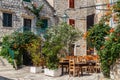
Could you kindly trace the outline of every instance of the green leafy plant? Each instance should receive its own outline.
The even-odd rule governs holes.
[[[21,64],[22,66],[23,61],[22,63],[22,57],[23,53],[24,53],[28,54],[26,53],[27,51],[27,47],[30,46],[31,46],[32,39],[33,40],[38,40],[39,36],[36,36],[34,33],[30,32],[24,32],[22,33],[17,32],[13,33],[10,35],[3,37],[2,47],[1,51],[1,55],[8,59],[9,62],[12,63],[13,63],[13,58],[11,54],[10,54],[13,50],[14,54],[13,53],[14,57],[15,61],[16,60],[18,68]]]
[[[119,21],[120,17],[119,14],[120,16],[120,9],[119,11],[120,5],[120,0],[118,0],[118,2],[112,6],[110,7],[114,8],[111,10],[114,11],[113,14],[111,14],[103,16],[100,22],[92,27],[88,32],[87,37],[88,40],[91,45],[96,48],[97,52],[100,57],[100,59],[102,71],[105,77],[110,77],[110,72],[111,66],[113,66],[116,62],[117,59],[120,58],[120,37],[119,39],[120,33],[120,25]],[[113,18],[117,24],[118,25],[114,27],[116,28],[112,28],[105,24],[107,19],[108,21],[110,17],[111,18],[112,16],[110,15],[114,15]],[[118,19],[117,23],[116,21],[115,17],[116,18]]]
[[[95,50],[100,50],[104,45],[105,40],[104,36],[105,38],[108,34],[109,36],[110,31],[109,33],[110,27],[110,26],[106,24],[104,23],[106,22],[102,22],[100,21],[99,23],[94,25],[91,29],[88,30],[87,35],[87,40],[89,44],[91,47],[95,47],[97,49]],[[102,19],[102,21],[103,21],[103,20]]]
[[[40,38],[36,39],[33,39],[30,44],[31,44],[31,46],[27,46],[27,51],[30,52],[30,53],[32,60],[34,66],[40,66],[41,64],[42,59],[41,58],[41,45],[42,39]]]
[[[108,37],[108,41],[107,39],[104,44],[104,49],[100,50],[99,53],[100,55],[101,53],[100,57],[101,55],[101,62],[102,66],[101,66],[103,70],[103,74],[109,77],[110,75],[110,67],[115,63],[118,58],[120,58],[120,37],[119,39],[120,33],[120,29],[119,31],[120,25],[116,26],[116,27],[115,31],[111,33]]]
[[[46,57],[46,66],[50,69],[56,69],[58,68],[59,60],[60,50],[64,48],[64,49],[68,48],[66,49],[69,50],[69,46],[76,41],[77,41],[78,38],[80,38],[80,34],[79,33],[76,29],[71,26],[66,24],[67,23],[63,23],[57,26],[54,26],[50,28],[48,28],[48,30],[46,34],[45,33],[45,38],[46,40],[43,47],[42,51]]]

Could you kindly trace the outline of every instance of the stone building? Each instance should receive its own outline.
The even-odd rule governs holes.
[[[63,21],[65,21],[69,24],[78,29],[84,33],[86,32],[88,28],[94,24],[94,9],[93,7],[89,7],[95,5],[94,2],[94,0],[53,0],[53,5],[56,11],[56,16],[57,14],[61,23],[63,20],[63,16],[64,18],[66,14],[67,15],[66,19]],[[82,39],[78,40],[74,45],[73,50],[73,54],[76,55],[86,55],[87,53],[87,44],[86,40]]]
[[[96,7],[95,13],[96,13],[95,17],[95,21],[96,23],[100,21],[101,17],[103,16],[108,12],[110,11],[108,10],[107,10],[109,6],[110,6],[116,2],[118,1],[116,0],[97,0],[95,1]],[[111,18],[109,23],[107,23],[111,26],[114,26],[113,19]]]
[[[19,30],[20,28],[25,27],[30,28],[28,29],[34,32],[36,30],[34,30],[36,26],[35,24],[36,20],[36,19],[35,15],[30,12],[30,11],[25,8],[27,6],[29,6],[30,7],[33,2],[34,4],[35,2],[36,6],[41,6],[43,4],[44,6],[41,12],[40,13],[41,17],[43,21],[44,25],[43,27],[47,28],[48,27],[54,25],[58,24],[57,23],[57,17],[53,15],[55,10],[53,8],[46,0],[0,0],[0,39],[2,39],[2,37],[11,33],[15,31],[15,30]]]

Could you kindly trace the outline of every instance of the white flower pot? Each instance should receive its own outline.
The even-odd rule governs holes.
[[[49,76],[53,76],[56,77],[61,75],[61,68],[59,68],[55,70],[51,70],[47,68],[44,69],[44,74]]]
[[[37,67],[34,66],[30,67],[30,72],[33,73],[38,73],[42,72],[42,67]]]

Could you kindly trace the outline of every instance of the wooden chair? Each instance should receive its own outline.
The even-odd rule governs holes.
[[[80,70],[78,66],[75,65],[75,60],[74,59],[70,59],[69,62],[69,76],[71,76],[71,72],[74,77],[77,73],[78,76]]]
[[[69,65],[63,65],[63,68],[66,70],[63,72],[68,73],[69,71]],[[65,58],[60,58],[60,62],[62,62],[69,61],[67,57],[67,59]],[[61,67],[61,66],[60,65],[60,67]]]
[[[89,62],[92,61],[93,61],[93,57],[91,55],[88,55],[84,56],[84,57],[86,61],[86,63],[87,61],[89,65],[87,67],[87,71],[86,71],[88,74],[92,72],[95,72],[94,67],[92,63]]]
[[[82,56],[80,60],[82,63],[86,63],[87,61],[85,57],[86,56]],[[88,66],[84,66],[82,67],[83,71],[84,72],[89,73],[88,70]]]
[[[83,56],[78,56],[78,62],[84,62],[85,61]]]
[[[99,59],[100,58],[96,56],[95,58],[94,56],[94,60],[96,63],[94,67],[96,74],[98,71],[101,72],[101,65]]]

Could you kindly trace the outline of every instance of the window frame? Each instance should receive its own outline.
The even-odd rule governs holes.
[[[3,17],[2,24],[3,27],[12,27],[13,26],[13,16],[12,13],[6,13],[6,12],[3,12],[2,17]],[[6,16],[7,20],[5,19],[5,14],[7,17]],[[4,19],[5,19],[5,20]],[[5,21],[5,22],[4,22]],[[11,22],[11,23],[10,23]]]

